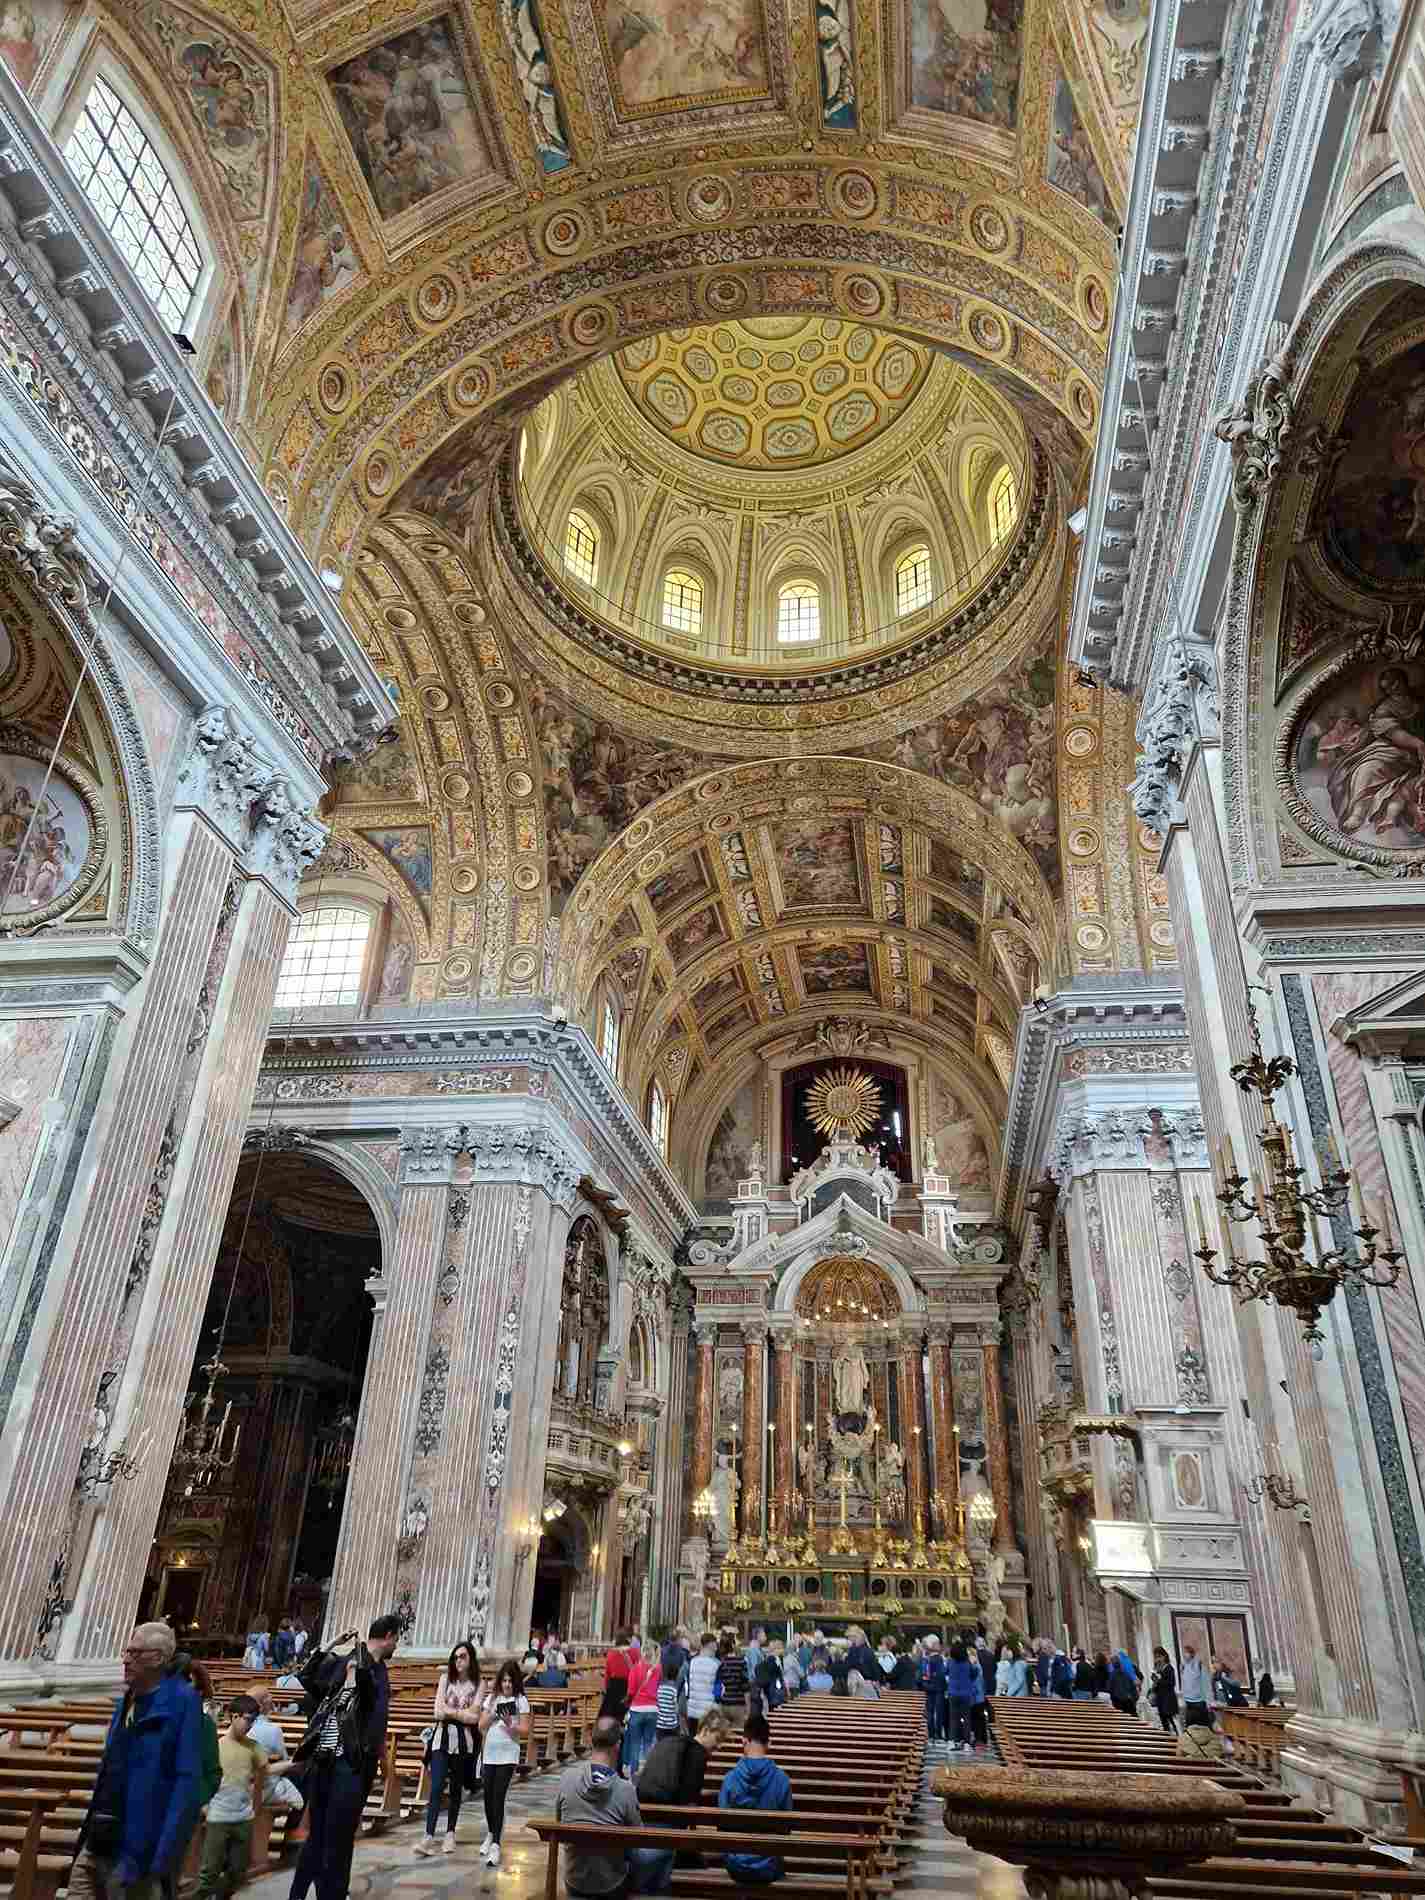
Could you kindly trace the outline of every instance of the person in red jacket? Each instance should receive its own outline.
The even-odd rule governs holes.
[[[651,1643],[648,1650],[630,1668],[628,1683],[628,1712],[625,1724],[621,1766],[631,1780],[636,1778],[656,1739],[657,1695],[663,1672],[658,1643]]]
[[[631,1667],[639,1659],[639,1640],[623,1630],[615,1638],[615,1647],[606,1652],[605,1665],[605,1688],[599,1711],[600,1716],[611,1716],[623,1722],[628,1703],[628,1683]]]

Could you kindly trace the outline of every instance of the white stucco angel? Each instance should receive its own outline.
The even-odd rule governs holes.
[[[817,30],[823,87],[822,110],[825,118],[852,106],[855,101],[854,61],[852,47],[851,0],[826,0],[817,10]]]

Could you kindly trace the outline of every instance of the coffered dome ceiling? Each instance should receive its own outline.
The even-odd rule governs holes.
[[[925,348],[890,333],[840,319],[781,317],[676,330],[629,345],[614,357],[618,375],[638,409],[677,446],[735,468],[779,471],[830,463],[872,442],[911,407],[926,381],[931,359]]]

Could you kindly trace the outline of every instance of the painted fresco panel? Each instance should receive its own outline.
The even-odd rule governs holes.
[[[800,947],[798,951],[805,987],[809,994],[824,994],[840,991],[869,993],[872,987],[867,947],[864,943],[849,945],[815,945]]]
[[[1061,70],[1056,76],[1050,119],[1046,173],[1048,181],[1094,213],[1110,229],[1118,229],[1118,219],[1110,200],[1106,185],[1085,126],[1079,116],[1071,88]]]
[[[380,213],[386,219],[411,209],[442,189],[488,174],[492,163],[448,14],[397,34],[335,67],[327,79],[355,158]]]
[[[855,830],[849,819],[826,820],[801,820],[784,823],[773,828],[773,845],[786,908],[830,906],[840,908],[861,903],[861,884]]]
[[[735,1196],[737,1182],[749,1176],[752,1146],[759,1133],[759,1088],[755,1077],[743,1084],[725,1107],[711,1138],[707,1155],[704,1192],[708,1198],[730,1199]]]
[[[768,80],[765,26],[760,0],[714,0],[713,4],[693,5],[687,0],[602,0],[598,14],[605,58],[621,117],[633,117],[693,101],[711,103],[766,93]]]
[[[46,55],[55,42],[68,9],[67,0],[4,0],[0,7],[0,54],[23,90],[30,88]]]
[[[1331,685],[1298,730],[1293,753],[1295,783],[1312,811],[1329,827],[1362,845],[1425,849],[1425,667],[1376,662]]]
[[[909,0],[910,101],[916,106],[977,121],[1009,131],[1017,124],[1023,0]]]

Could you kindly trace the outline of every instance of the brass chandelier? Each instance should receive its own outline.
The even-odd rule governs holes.
[[[1225,1266],[1217,1267],[1218,1250],[1209,1244],[1199,1204],[1195,1203],[1198,1246],[1193,1251],[1211,1281],[1231,1288],[1241,1301],[1273,1301],[1294,1311],[1305,1327],[1305,1339],[1312,1358],[1322,1358],[1321,1312],[1341,1288],[1353,1284],[1384,1288],[1396,1285],[1406,1256],[1396,1247],[1388,1210],[1382,1211],[1380,1227],[1368,1217],[1350,1171],[1341,1167],[1334,1145],[1320,1160],[1321,1186],[1306,1185],[1306,1171],[1295,1158],[1291,1130],[1274,1114],[1274,1099],[1297,1070],[1289,1056],[1263,1057],[1255,1010],[1248,1010],[1254,1054],[1228,1071],[1243,1090],[1260,1101],[1264,1128],[1260,1142],[1265,1176],[1240,1174],[1229,1136],[1218,1158],[1222,1186],[1215,1197],[1230,1221],[1257,1221],[1265,1258],[1243,1261],[1234,1252]],[[1355,1246],[1331,1248],[1313,1260],[1307,1250],[1310,1219],[1330,1220],[1350,1204]]]

